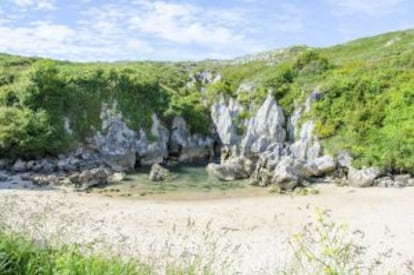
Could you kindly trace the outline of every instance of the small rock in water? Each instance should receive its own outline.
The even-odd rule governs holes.
[[[112,174],[108,179],[109,182],[119,182],[124,180],[126,176],[126,173],[122,172],[116,172]]]
[[[166,179],[170,176],[170,174],[169,170],[161,166],[160,164],[156,163],[151,166],[151,170],[149,175],[149,179],[153,181],[162,181]]]

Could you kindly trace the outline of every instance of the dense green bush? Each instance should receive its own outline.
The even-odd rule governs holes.
[[[1,127],[0,134],[0,154],[4,156],[16,157],[23,154],[33,157],[44,152],[45,148],[53,149],[53,144],[51,138],[52,130],[50,126],[50,118],[46,112],[42,111],[38,112],[28,109],[23,109],[12,107],[0,107],[0,123]]]
[[[343,138],[341,142],[335,142],[335,148],[328,146],[334,154],[342,149],[351,151],[356,158],[356,166],[363,166],[375,165],[389,171],[404,171],[411,172],[414,168],[414,163],[413,159],[414,151],[413,135],[414,131],[414,111],[412,101],[414,94],[414,75],[412,70],[399,70],[380,63],[373,68],[364,66],[358,68],[335,70],[329,77],[325,87],[324,98],[315,104],[313,112],[314,116],[319,118],[315,131],[322,138],[331,138],[338,140],[337,135]],[[329,139],[325,142],[329,145]]]
[[[172,95],[170,104],[168,109],[164,113],[166,117],[171,118],[175,116],[181,116],[185,118],[189,126],[191,131],[197,133],[207,134],[209,129],[210,124],[210,120],[208,107],[205,103],[203,99],[198,92],[188,88],[184,88],[177,92]]]
[[[323,72],[329,69],[330,65],[328,59],[320,54],[318,51],[314,50],[308,50],[298,55],[294,62],[294,67],[298,72],[299,74],[306,75],[318,74]]]

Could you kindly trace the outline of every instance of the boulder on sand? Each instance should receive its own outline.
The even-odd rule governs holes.
[[[221,180],[228,181],[239,179],[244,179],[249,177],[254,172],[255,168],[255,163],[251,160],[247,158],[242,157],[238,157],[227,161],[223,164],[219,164],[211,163],[206,168],[209,175],[214,176]]]
[[[381,172],[376,168],[372,167],[359,170],[352,167],[349,167],[348,178],[349,181],[351,186],[358,187],[368,187],[373,185],[374,184],[374,180],[378,178],[381,174]]]

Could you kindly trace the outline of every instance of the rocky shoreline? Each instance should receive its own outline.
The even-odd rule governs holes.
[[[297,105],[291,117],[286,117],[284,111],[270,94],[251,118],[238,119],[241,113],[247,110],[233,98],[221,97],[211,108],[212,127],[208,135],[192,134],[185,120],[180,117],[175,117],[169,130],[163,125],[155,114],[152,115],[152,126],[148,134],[143,130],[136,132],[128,128],[120,113],[116,111],[116,103],[112,106],[104,105],[101,112],[102,128],[93,138],[69,155],[61,155],[56,158],[49,158],[25,161],[19,159],[15,161],[0,160],[0,167],[3,175],[0,179],[4,181],[14,175],[39,185],[60,186],[70,187],[74,190],[82,191],[94,186],[120,181],[125,177],[125,172],[132,171],[138,166],[155,165],[151,177],[156,181],[163,180],[158,171],[164,169],[158,164],[189,163],[201,160],[208,161],[220,156],[220,163],[209,163],[206,168],[209,174],[225,181],[250,178],[251,184],[263,186],[276,185],[283,190],[292,190],[299,186],[306,186],[316,177],[329,177],[339,184],[360,187],[378,186],[383,187],[397,187],[414,186],[414,178],[409,174],[395,175],[382,173],[375,167],[360,169],[352,168],[352,156],[345,151],[334,157],[326,153],[319,140],[313,133],[315,121],[304,119],[311,109],[312,103],[324,96],[316,89],[301,105]],[[246,130],[239,131],[240,127]]]

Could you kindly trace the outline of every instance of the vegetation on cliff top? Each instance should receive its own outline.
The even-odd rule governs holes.
[[[235,97],[243,104],[250,107],[259,104],[270,91],[288,114],[293,111],[295,101],[303,101],[317,86],[323,97],[313,105],[312,117],[316,119],[316,133],[323,141],[327,150],[334,154],[343,150],[350,151],[356,158],[356,166],[377,166],[389,171],[414,171],[414,30],[406,30],[362,39],[325,49],[301,47],[228,61],[209,61],[193,63],[144,62],[98,63],[79,64],[34,58],[29,58],[0,54],[0,153],[4,158],[29,157],[63,152],[76,142],[83,141],[101,128],[100,114],[103,103],[111,104],[115,102],[130,127],[136,130],[141,128],[148,129],[151,124],[150,113],[157,113],[167,125],[175,115],[182,115],[188,122],[193,132],[207,133],[209,122],[208,107],[220,93]],[[189,74],[206,70],[222,74],[222,81],[208,85],[197,82],[191,86],[187,85]],[[253,89],[236,92],[241,83],[248,83]],[[69,134],[64,128],[66,120],[74,134]],[[199,92],[204,85],[205,92]]]

